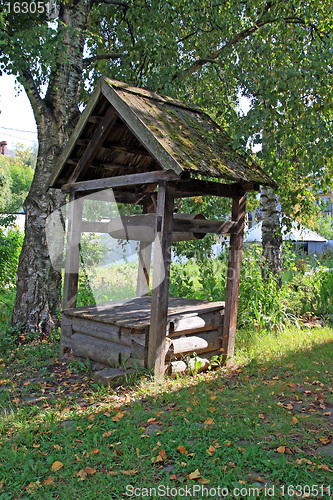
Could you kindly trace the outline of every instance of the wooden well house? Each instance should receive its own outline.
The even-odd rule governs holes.
[[[224,358],[232,357],[234,348],[244,223],[246,192],[259,190],[259,185],[274,185],[273,181],[248,157],[243,156],[233,150],[231,138],[202,110],[173,99],[102,77],[57,164],[49,182],[49,187],[58,188],[69,194],[68,230],[63,301],[62,334],[62,350],[84,360],[89,358],[104,381],[118,374],[120,369],[139,366],[153,369],[156,377],[186,369],[185,357],[201,358],[201,368],[206,367],[211,356],[223,354]],[[108,233],[117,238],[140,240],[137,298],[86,307],[76,307],[80,253],[80,236],[85,231]],[[201,238],[208,233],[230,234],[229,259],[225,302],[213,302],[169,297],[169,276],[172,241]],[[83,196],[94,195],[101,200],[111,189],[116,202],[142,206],[142,215],[131,215],[104,222],[87,221],[82,219]],[[182,197],[213,196],[232,198],[231,219],[227,221],[207,220],[199,214],[174,213]],[[152,240],[154,244],[152,290],[149,295],[149,281]]]

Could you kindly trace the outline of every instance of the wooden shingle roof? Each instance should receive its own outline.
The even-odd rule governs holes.
[[[49,181],[49,187],[59,188],[70,181],[82,181],[129,174],[166,170],[172,170],[179,176],[188,171],[194,179],[198,174],[208,177],[237,182],[249,182],[271,186],[275,185],[271,178],[248,156],[241,155],[232,148],[232,138],[204,112],[198,108],[186,105],[179,101],[145,90],[129,86],[124,83],[105,78],[101,78],[67,145],[62,153]]]

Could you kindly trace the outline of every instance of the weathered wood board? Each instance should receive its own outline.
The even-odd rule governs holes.
[[[115,368],[147,367],[148,357],[151,298],[146,296],[92,306],[64,310],[62,324],[62,347],[70,350],[74,356],[83,360],[88,359],[103,366]],[[215,355],[221,354],[223,321],[224,317],[224,302],[214,302],[176,298],[169,298],[169,302],[167,322],[166,355],[166,373],[176,373],[186,366],[182,358],[196,354],[204,353],[203,357],[208,359]]]

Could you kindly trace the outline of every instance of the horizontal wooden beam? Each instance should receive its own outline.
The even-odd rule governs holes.
[[[91,115],[88,120],[91,123],[96,123],[98,124],[102,122],[103,118],[103,116]]]
[[[89,145],[90,140],[88,139],[79,139],[76,141],[76,145],[81,146],[85,146],[85,147]]]
[[[66,184],[62,186],[62,190],[65,192],[72,190],[76,192],[85,191],[92,191],[102,189],[124,187],[147,184],[157,184],[155,183],[170,181],[179,179],[179,176],[173,170],[169,170],[165,171],[158,171],[142,173],[111,177],[71,183]]]
[[[102,149],[112,150],[121,152],[134,155],[147,156],[151,156],[149,152],[147,150],[136,147],[130,146],[123,146],[115,143],[107,142],[107,141],[102,145]]]
[[[140,241],[154,241],[154,234],[156,222],[156,214],[141,214],[137,215],[123,216],[112,219],[108,222],[90,221],[84,221],[82,224],[82,232],[110,233],[114,233],[116,237],[127,239],[132,239]],[[238,230],[238,224],[234,221],[227,221],[223,222],[219,221],[202,219],[190,219],[185,217],[189,214],[174,214],[173,219],[173,233],[190,233],[199,235],[210,234],[236,234]],[[178,241],[176,238],[174,241]]]
[[[67,158],[66,164],[72,165],[76,166],[79,161],[79,158],[69,158],[68,160]]]
[[[91,165],[91,168],[96,169],[104,169],[108,171],[114,171],[116,170],[130,168],[121,164],[111,163],[99,163],[101,164],[97,164]]]
[[[186,181],[181,180],[172,184],[172,190],[175,198],[198,196],[205,196],[209,195],[211,196],[228,197],[233,198],[249,191],[259,191],[259,184],[253,183],[242,183],[240,182],[228,184],[224,184],[216,182],[193,179],[192,180]]]
[[[87,194],[81,191],[81,196],[89,200],[93,200],[113,203],[112,202],[116,201],[118,203],[130,204],[133,205],[142,204],[144,199],[147,195],[143,193],[136,194],[131,192],[117,191],[113,190],[110,192],[107,190],[99,190],[95,192],[90,192]]]

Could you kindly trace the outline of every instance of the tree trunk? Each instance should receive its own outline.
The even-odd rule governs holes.
[[[262,240],[263,258],[262,275],[264,279],[266,279],[268,270],[278,279],[278,282],[281,286],[282,278],[282,269],[283,265],[282,258],[282,237],[280,223],[280,219],[277,204],[277,196],[271,187],[261,187],[260,207],[262,218]]]
[[[25,236],[19,262],[17,277],[17,294],[12,319],[12,325],[27,331],[35,332],[41,335],[49,333],[54,327],[59,325],[58,313],[61,305],[61,269],[63,238],[59,233],[54,233],[52,253],[59,255],[58,262],[51,262],[49,249],[47,245],[46,234],[47,217],[64,203],[64,194],[52,189],[46,191],[47,181],[64,146],[73,130],[79,115],[78,105],[80,96],[83,62],[84,33],[93,0],[79,0],[62,6],[60,13],[59,31],[63,42],[63,52],[59,54],[59,58],[50,75],[48,89],[43,100],[28,68],[22,71],[20,80],[24,85],[29,99],[33,108],[38,130],[39,147],[36,170],[30,191],[24,205],[26,217]]]

